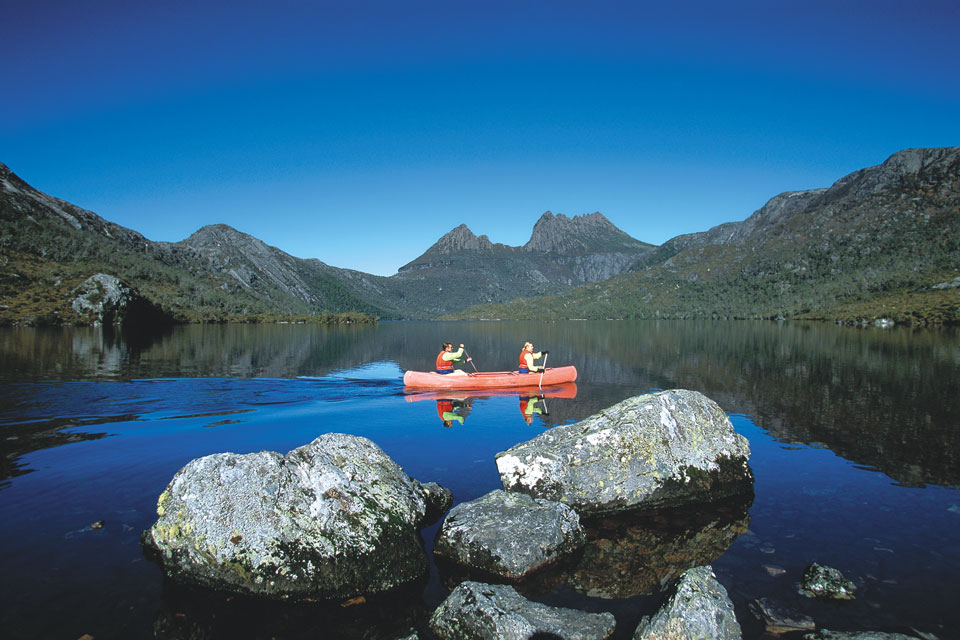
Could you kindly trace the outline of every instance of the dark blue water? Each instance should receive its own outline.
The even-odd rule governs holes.
[[[960,419],[960,341],[953,331],[882,330],[763,323],[578,323],[385,324],[373,328],[267,327],[187,327],[147,340],[89,330],[7,330],[0,334],[3,368],[0,404],[3,462],[0,484],[0,627],[13,638],[232,637],[393,637],[413,626],[426,638],[424,621],[456,579],[434,565],[429,580],[386,601],[345,609],[322,606],[243,603],[165,583],[160,569],[142,555],[138,536],[154,522],[156,500],[176,471],[193,458],[217,452],[289,451],[328,431],[370,437],[413,477],[449,487],[461,502],[500,487],[493,455],[556,424],[576,421],[629,396],[663,388],[693,388],[715,399],[729,412],[736,429],[750,440],[756,481],[754,501],[723,512],[689,510],[596,527],[615,542],[614,556],[593,575],[563,574],[524,587],[537,600],[596,611],[610,610],[618,617],[618,637],[629,637],[638,620],[660,602],[659,582],[694,563],[710,562],[733,598],[746,637],[759,637],[763,629],[748,610],[750,601],[764,596],[831,629],[878,629],[953,637],[960,624],[955,577],[960,569]],[[443,340],[464,341],[482,369],[508,368],[525,339],[551,350],[551,364],[576,364],[581,373],[574,397],[545,397],[547,415],[536,414],[528,425],[518,395],[451,398],[462,421],[443,426],[435,399],[411,397],[402,390],[402,370],[428,367]],[[861,587],[857,600],[837,604],[814,601],[796,594],[795,584],[806,565],[815,561],[838,568]],[[423,531],[428,551],[437,526]]]

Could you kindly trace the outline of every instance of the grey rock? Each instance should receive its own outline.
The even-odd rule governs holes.
[[[531,497],[527,495],[497,490],[473,501],[459,504],[450,511],[438,533],[435,548],[435,554],[463,565],[512,579],[518,579],[539,568],[551,563],[583,546],[585,538],[579,517],[572,508],[561,503]]]
[[[615,628],[615,619],[611,613],[594,614],[570,609],[553,607],[527,600],[518,594],[513,587],[506,585],[493,585],[467,581],[460,584],[434,612],[430,619],[430,628],[442,640],[472,640],[476,639],[527,640],[535,634],[547,634],[567,640],[601,640],[611,636]]]
[[[959,276],[950,281],[947,281],[931,286],[931,289],[937,290],[938,289],[943,289],[960,288],[960,276]]]
[[[154,552],[168,575],[176,580],[224,590],[275,598],[345,598],[386,591],[423,576],[429,566],[418,531],[426,512],[425,490],[370,440],[343,434],[326,434],[284,456],[274,452],[213,454],[190,462],[178,472],[158,500],[158,521],[142,536],[143,545]]]
[[[643,618],[634,635],[634,640],[691,640],[703,638],[714,640],[730,640],[742,638],[741,629],[734,612],[734,608],[725,589],[716,579],[711,567],[706,566],[689,569],[681,577],[668,600],[654,616]]]
[[[815,630],[815,621],[808,616],[786,608],[767,598],[760,598],[750,602],[750,609],[757,618],[762,621],[768,633],[775,635],[802,630]]]
[[[435,482],[429,482],[421,485],[423,489],[427,506],[427,511],[424,520],[424,525],[428,525],[432,524],[438,520],[448,511],[453,504],[454,499],[451,491]]]
[[[745,438],[735,433],[727,416],[717,404],[697,391],[671,390],[631,398],[577,423],[554,428],[529,441],[497,454],[496,460],[503,488],[569,504],[581,514],[609,513],[643,507],[661,507],[716,500],[752,490],[753,475],[748,465],[749,445]]]
[[[853,582],[845,578],[839,570],[812,562],[804,571],[799,590],[800,594],[810,597],[847,600],[854,599],[857,589]]]
[[[804,640],[916,640],[915,637],[893,632],[864,631],[844,632],[823,629],[815,633],[810,633],[803,636]]]
[[[70,305],[77,314],[78,321],[101,325],[122,324],[164,321],[168,320],[165,313],[122,282],[117,277],[99,272],[86,280],[74,290],[75,297]]]

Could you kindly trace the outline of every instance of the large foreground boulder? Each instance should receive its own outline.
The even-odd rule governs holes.
[[[578,514],[570,507],[561,503],[533,498],[527,495],[497,490],[475,500],[459,504],[449,512],[437,536],[435,547],[435,554],[468,567],[516,580],[580,548],[586,541]]]
[[[748,465],[749,445],[745,438],[735,433],[728,417],[716,403],[698,392],[686,390],[670,390],[631,398],[574,424],[556,427],[529,441],[497,454],[496,461],[504,488],[571,505],[582,515],[609,513],[638,508],[677,506],[692,502],[713,501],[752,490],[753,475]]]
[[[615,628],[615,619],[611,613],[594,614],[570,609],[553,607],[528,600],[519,595],[512,586],[504,585],[493,585],[467,581],[460,584],[434,612],[429,621],[431,630],[442,640],[477,640],[482,639],[527,640],[537,635],[568,640],[601,640],[611,637]]]
[[[742,637],[741,628],[736,618],[733,605],[725,589],[716,579],[710,566],[703,566],[688,570],[681,577],[668,600],[654,616],[643,618],[634,635],[634,640],[696,640],[708,638],[712,640],[738,640]]]
[[[365,438],[341,434],[326,434],[284,456],[274,452],[213,454],[190,462],[176,474],[158,501],[158,520],[143,536],[144,547],[154,551],[168,575],[176,580],[218,589],[276,598],[343,598],[385,591],[424,576],[429,565],[419,534],[427,509],[427,496],[422,485],[411,478],[376,445]]]

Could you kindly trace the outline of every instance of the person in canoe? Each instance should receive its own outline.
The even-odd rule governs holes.
[[[534,364],[534,360],[539,359],[547,355],[549,351],[534,352],[534,347],[532,343],[528,341],[524,345],[519,357],[518,372],[522,374],[529,373],[541,373],[546,368]]]
[[[448,342],[444,342],[442,346],[442,351],[437,355],[436,362],[436,373],[440,374],[460,376],[467,376],[468,372],[458,369],[454,369],[453,365],[472,361],[471,356],[463,360],[464,350],[464,345],[460,343],[458,351],[453,351],[452,343]]]

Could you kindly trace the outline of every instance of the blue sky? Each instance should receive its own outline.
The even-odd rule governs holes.
[[[668,8],[641,2],[353,2],[37,1],[5,0],[0,28],[0,160],[33,186],[158,240],[180,241],[205,224],[226,223],[297,256],[389,276],[446,232],[461,223],[499,243],[521,245],[544,210],[573,215],[600,211],[633,237],[656,244],[678,235],[745,218],[779,192],[827,186],[849,172],[880,163],[900,148],[960,146],[960,2],[681,2]]]

